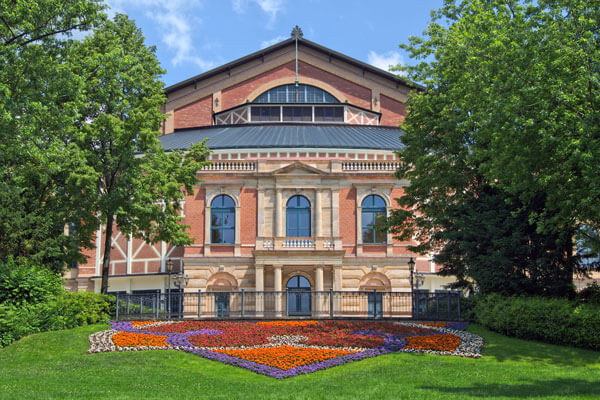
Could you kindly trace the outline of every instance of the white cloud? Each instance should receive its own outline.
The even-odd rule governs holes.
[[[111,7],[112,11],[109,15],[115,12],[122,12],[129,8],[135,8],[145,10],[145,15],[150,19],[157,23],[163,33],[161,40],[174,55],[171,60],[172,65],[177,65],[183,63],[193,63],[203,70],[212,68],[215,64],[199,56],[194,44],[192,34],[192,25],[196,25],[201,22],[196,18],[192,22],[190,9],[199,5],[199,0],[106,0],[107,4]]]
[[[236,13],[241,14],[245,12],[246,5],[249,3],[253,3],[259,6],[261,10],[269,16],[269,20],[268,27],[272,27],[276,20],[279,13],[283,10],[284,6],[285,0],[232,0],[232,5],[233,9]]]
[[[286,39],[287,39],[287,37],[283,35],[280,35],[272,39],[263,41],[261,43],[261,48],[265,48],[280,42]]]
[[[395,66],[399,64],[403,64],[404,61],[400,53],[396,51],[390,51],[383,53],[379,54],[372,50],[368,53],[368,63],[374,66],[384,70],[389,71],[391,66]]]

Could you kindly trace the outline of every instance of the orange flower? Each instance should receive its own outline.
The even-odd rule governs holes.
[[[454,351],[461,342],[460,338],[452,334],[441,334],[437,335],[417,336],[409,337],[405,337],[407,344],[404,349],[436,350],[439,351]]]
[[[314,325],[318,323],[318,321],[267,321],[263,322],[258,322],[258,324],[266,326],[272,326],[285,327],[292,326],[301,327],[303,326]]]
[[[158,321],[131,321],[131,324],[133,327],[156,323]]]
[[[355,353],[358,351],[306,348],[283,345],[278,347],[245,349],[230,349],[212,350],[214,351],[272,367],[276,367],[283,370],[287,370],[299,366],[307,365],[348,354]]]
[[[144,347],[148,346],[159,347],[170,347],[170,345],[166,343],[167,336],[163,335],[152,335],[140,333],[133,333],[122,331],[113,335],[112,338],[113,343],[118,347]]]

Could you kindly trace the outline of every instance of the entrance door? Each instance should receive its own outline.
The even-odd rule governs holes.
[[[368,295],[368,316],[371,318],[379,318],[383,316],[382,308],[383,310],[382,301],[382,293],[370,292]]]
[[[229,317],[230,298],[229,293],[215,293],[215,316],[219,318],[225,318]]]
[[[311,316],[311,290],[310,282],[303,276],[298,275],[289,279],[286,286],[287,292],[287,312],[288,316]]]

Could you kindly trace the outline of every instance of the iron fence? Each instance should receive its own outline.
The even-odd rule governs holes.
[[[315,319],[334,318],[394,318],[439,319],[460,320],[460,296],[456,293],[411,294],[407,292],[349,291],[311,291],[305,290],[269,291],[241,291],[199,292],[181,292],[145,294],[118,294],[116,302],[116,319],[243,319],[311,318]]]

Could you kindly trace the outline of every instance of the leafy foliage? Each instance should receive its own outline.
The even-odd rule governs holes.
[[[178,151],[166,153],[160,145],[158,138],[160,125],[165,116],[160,110],[166,99],[159,78],[163,72],[154,54],[154,49],[146,46],[140,30],[125,15],[117,14],[113,21],[107,21],[82,42],[72,60],[73,67],[85,82],[84,90],[86,94],[81,123],[74,142],[82,149],[88,170],[79,177],[86,195],[87,221],[96,227],[99,222],[106,226],[102,275],[102,292],[106,293],[108,286],[108,268],[110,264],[111,238],[114,226],[126,235],[130,233],[149,242],[165,241],[178,245],[191,243],[181,219],[181,201],[184,197],[184,192],[193,193],[193,186],[197,181],[196,172],[204,166],[208,150],[203,143],[196,144],[185,154]]]
[[[571,238],[581,224],[587,224],[597,229],[600,224],[600,158],[599,91],[600,32],[597,22],[600,16],[600,8],[595,2],[556,0],[465,0],[460,2],[448,1],[433,16],[423,38],[411,37],[409,43],[402,45],[418,63],[403,68],[410,79],[425,84],[425,90],[411,94],[408,103],[410,111],[403,125],[403,149],[399,154],[405,162],[396,175],[411,182],[399,202],[403,209],[394,212],[390,221],[392,232],[403,240],[415,236],[420,244],[413,249],[423,253],[433,251],[441,254],[447,273],[457,272],[463,286],[474,279],[487,292],[517,293],[531,272],[540,275],[530,283],[543,286],[528,293],[555,294],[562,290],[552,282],[566,279],[567,293],[571,274],[578,260],[571,255]],[[487,288],[481,279],[488,279],[493,285]],[[498,263],[499,271],[493,271],[493,263]],[[527,258],[521,263],[518,254]],[[502,283],[517,277],[512,283]]]
[[[26,258],[60,272],[66,264],[82,259],[79,253],[80,247],[89,247],[90,228],[80,223],[84,209],[80,200],[81,188],[73,177],[84,167],[79,149],[71,143],[70,136],[75,129],[83,93],[79,90],[80,80],[72,71],[67,61],[73,45],[67,38],[73,31],[91,29],[103,19],[102,4],[96,0],[54,0],[14,1],[0,0],[0,259],[9,255]],[[67,236],[64,227],[72,221],[78,229]]]
[[[600,337],[597,332],[600,328],[600,309],[598,305],[580,304],[564,299],[553,299],[537,297],[508,297],[494,294],[489,296],[480,298],[476,301],[474,309],[475,320],[491,330],[507,335],[532,340],[539,340],[544,342],[600,350]]]
[[[0,304],[7,305],[21,306],[27,304],[34,304],[46,302],[52,299],[63,291],[62,280],[54,272],[30,263],[16,263],[12,257],[5,262],[0,261]]]

